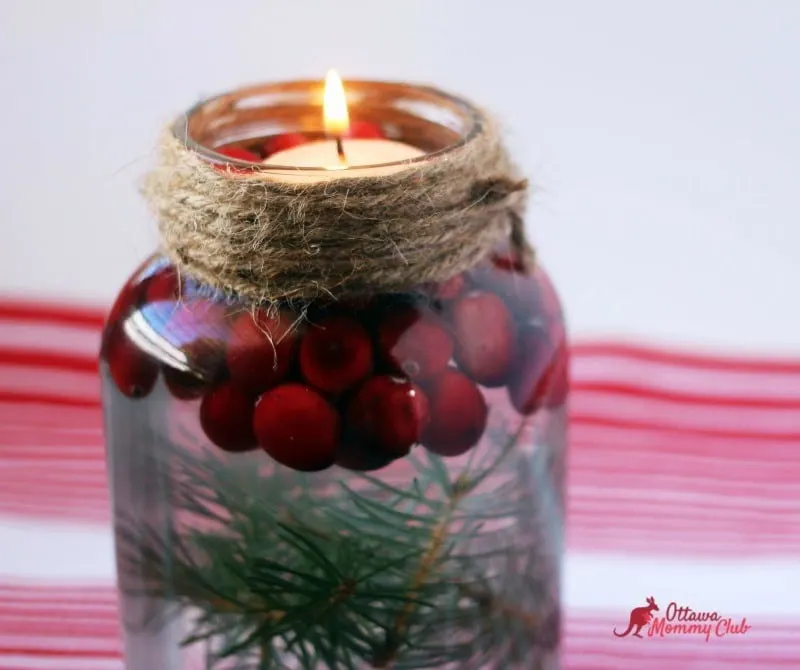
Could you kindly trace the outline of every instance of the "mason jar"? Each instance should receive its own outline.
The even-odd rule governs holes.
[[[368,289],[344,298],[287,299],[262,306],[189,275],[158,251],[134,271],[114,302],[104,330],[101,355],[104,413],[127,670],[317,668],[559,668],[568,356],[562,307],[545,271],[510,236],[472,267],[443,281],[412,284],[392,292]],[[298,82],[250,87],[195,105],[172,132],[218,170],[245,171],[277,149],[320,135],[318,84]],[[367,95],[375,86],[355,82],[352,115],[354,132],[401,139],[426,151],[428,161],[446,161],[450,150],[474,136],[477,112],[469,103],[431,89],[392,84],[393,96]]]

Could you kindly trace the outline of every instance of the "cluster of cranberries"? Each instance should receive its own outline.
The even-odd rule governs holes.
[[[530,414],[544,406],[560,406],[567,393],[567,359],[560,308],[548,280],[539,270],[528,275],[512,253],[498,251],[478,267],[441,284],[422,288],[413,294],[379,296],[325,306],[312,305],[303,321],[288,308],[253,313],[206,296],[190,283],[179,281],[173,266],[162,266],[125,287],[113,307],[103,345],[110,376],[119,390],[131,399],[146,396],[154,388],[160,370],[169,393],[180,401],[200,399],[199,421],[209,440],[225,451],[238,452],[261,447],[280,463],[301,471],[318,471],[335,464],[355,470],[375,470],[404,455],[417,443],[442,456],[458,456],[477,444],[486,429],[488,410],[483,389],[505,387],[512,407],[521,414]],[[160,342],[154,356],[143,342]]]
[[[488,410],[483,389],[506,387],[511,404],[520,414],[531,414],[543,406],[561,405],[567,392],[567,357],[560,309],[552,288],[541,272],[528,273],[517,255],[503,248],[469,272],[409,294],[377,296],[329,305],[309,305],[305,320],[289,308],[250,312],[224,301],[190,280],[180,281],[173,266],[148,264],[123,290],[112,308],[102,348],[110,376],[121,393],[130,398],[141,398],[153,391],[160,372],[170,394],[179,401],[199,400],[199,422],[209,440],[223,450],[237,453],[261,447],[283,465],[302,471],[318,471],[335,464],[355,470],[376,470],[403,456],[417,443],[442,456],[460,456],[478,443],[486,429]],[[309,134],[286,133],[215,148],[216,152],[239,161],[257,163],[275,153],[316,139]],[[354,138],[383,137],[381,127],[356,119],[348,135]],[[225,164],[218,169],[244,173],[250,168]]]

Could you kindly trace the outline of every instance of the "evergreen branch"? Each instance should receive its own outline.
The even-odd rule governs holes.
[[[404,607],[396,619],[393,626],[386,634],[386,641],[385,648],[376,655],[373,665],[377,668],[391,668],[391,664],[395,659],[407,629],[408,620],[414,611],[414,604],[412,600],[425,582],[437,561],[439,553],[447,536],[447,531],[456,508],[468,490],[467,486],[462,482],[450,487],[449,478],[445,490],[450,492],[449,502],[445,507],[440,520],[431,535],[429,547],[427,551],[423,556],[413,577],[409,589],[409,597]]]
[[[265,474],[247,463],[213,453],[172,447],[168,453],[175,524],[160,528],[139,517],[123,517],[116,530],[122,567],[130,576],[120,586],[177,604],[179,612],[195,612],[193,628],[182,644],[209,643],[209,668],[229,668],[228,662],[256,658],[258,670],[285,668],[362,668],[364,664],[396,670],[431,668],[458,662],[460,668],[505,667],[525,649],[526,658],[535,658],[548,612],[558,611],[542,581],[558,579],[551,568],[532,563],[542,552],[537,489],[521,476],[522,464],[505,465],[525,427],[504,434],[487,458],[471,454],[461,472],[452,478],[443,459],[420,449],[408,457],[416,471],[406,488],[366,474],[353,474],[346,483],[280,470]]]
[[[270,670],[274,660],[274,650],[270,641],[262,640],[259,644],[260,657],[259,670]]]
[[[411,491],[404,491],[388,484],[375,477],[365,474],[360,474],[360,478],[372,485],[377,489],[381,489],[397,496],[398,500],[406,500],[413,503],[425,506],[434,511],[438,511],[441,507],[442,503],[436,500],[429,500],[423,496],[421,491],[418,491],[416,485],[414,488],[416,494]]]

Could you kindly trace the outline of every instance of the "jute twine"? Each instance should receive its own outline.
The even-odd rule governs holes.
[[[167,131],[160,138],[158,164],[146,177],[142,190],[158,220],[163,250],[180,270],[214,287],[258,303],[345,296],[350,294],[403,290],[420,283],[442,281],[477,264],[497,243],[510,237],[513,245],[532,257],[524,235],[522,217],[528,183],[518,175],[490,119],[485,118],[481,133],[439,157],[388,175],[338,179],[314,183],[289,183],[266,171],[244,173],[216,168]]]

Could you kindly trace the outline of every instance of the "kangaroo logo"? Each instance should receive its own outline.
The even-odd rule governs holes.
[[[615,628],[613,632],[616,637],[625,637],[632,633],[635,636],[640,638],[644,637],[640,633],[641,629],[651,621],[653,611],[659,611],[659,607],[656,604],[652,596],[646,599],[647,605],[643,607],[638,607],[633,609],[630,614],[629,623],[628,628],[622,633],[617,633]]]

